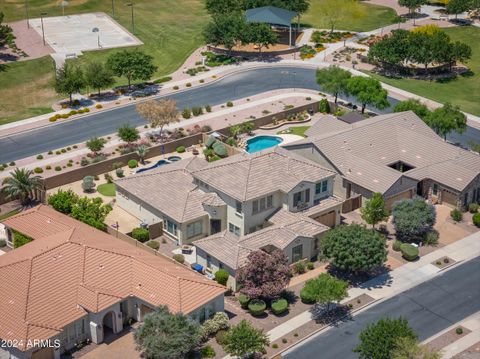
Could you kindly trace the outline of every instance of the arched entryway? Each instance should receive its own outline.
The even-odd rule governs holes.
[[[104,315],[102,324],[103,328],[104,340],[109,336],[113,335],[115,332],[115,315],[114,311],[110,311]]]

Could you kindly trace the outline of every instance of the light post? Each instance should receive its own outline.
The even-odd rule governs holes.
[[[45,12],[43,12],[39,15],[41,15],[41,23],[42,31],[43,45],[45,46],[46,44],[45,39],[44,26],[43,21],[43,17],[47,15],[47,13]]]
[[[29,24],[29,20],[28,5],[28,0],[25,0],[25,10],[26,14],[27,28],[30,28]]]
[[[111,1],[112,9],[112,16],[114,19],[115,15],[114,0]]]
[[[134,12],[133,7],[134,9],[134,4],[132,3],[127,3],[126,6],[131,7],[131,15],[132,29],[132,33],[133,35],[135,31],[134,22]]]
[[[293,82],[294,92],[296,92],[296,86],[295,88],[296,82],[296,71],[293,71]]]

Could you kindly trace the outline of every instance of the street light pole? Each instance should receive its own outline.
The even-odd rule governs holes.
[[[134,22],[134,9],[133,11],[134,4],[132,3],[128,3],[127,6],[131,7],[131,15],[132,29],[132,33],[133,35],[135,31]]]
[[[115,15],[114,0],[111,1],[112,7],[112,16],[114,19]]]
[[[29,20],[28,5],[28,0],[25,0],[25,10],[26,14],[27,28],[30,28],[29,24]]]
[[[46,16],[47,14],[48,13],[44,12],[40,14],[41,16],[41,21],[42,33],[43,43],[44,47],[46,45],[45,38],[44,27],[43,20],[43,16]]]

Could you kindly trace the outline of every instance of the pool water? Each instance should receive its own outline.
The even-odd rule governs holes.
[[[139,169],[136,171],[135,172],[136,174],[144,172],[161,166],[166,164],[170,163],[169,161],[165,160],[161,159],[163,160],[159,160],[156,164],[152,166]]]
[[[268,148],[276,146],[283,142],[283,138],[276,136],[272,136],[265,135],[261,136],[257,136],[247,140],[247,144],[246,151],[249,153],[253,153],[261,151]]]

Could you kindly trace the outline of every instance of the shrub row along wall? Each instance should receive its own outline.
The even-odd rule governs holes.
[[[60,173],[44,179],[45,187],[45,191],[74,182],[82,180],[86,176],[92,176],[104,174],[113,170],[112,165],[115,163],[120,162],[126,165],[129,160],[134,159],[138,159],[137,153],[131,153],[116,157],[113,157],[103,161]],[[290,115],[305,111],[309,111],[318,112],[318,101],[313,101],[312,103],[292,108],[278,113],[272,114],[254,119],[245,119],[245,122],[252,122],[254,125],[254,129],[272,122],[274,118],[278,120],[284,119]],[[204,134],[200,133],[194,135],[168,142],[163,144],[164,149],[163,153],[167,154],[175,151],[178,146],[183,146],[188,147],[202,142]],[[151,158],[157,156],[162,155],[162,145],[155,145],[150,148],[146,158]],[[227,136],[231,135],[230,134],[229,126],[215,131]],[[236,154],[238,150],[228,146],[229,155]],[[0,192],[0,204],[8,202],[5,198],[4,194]]]

